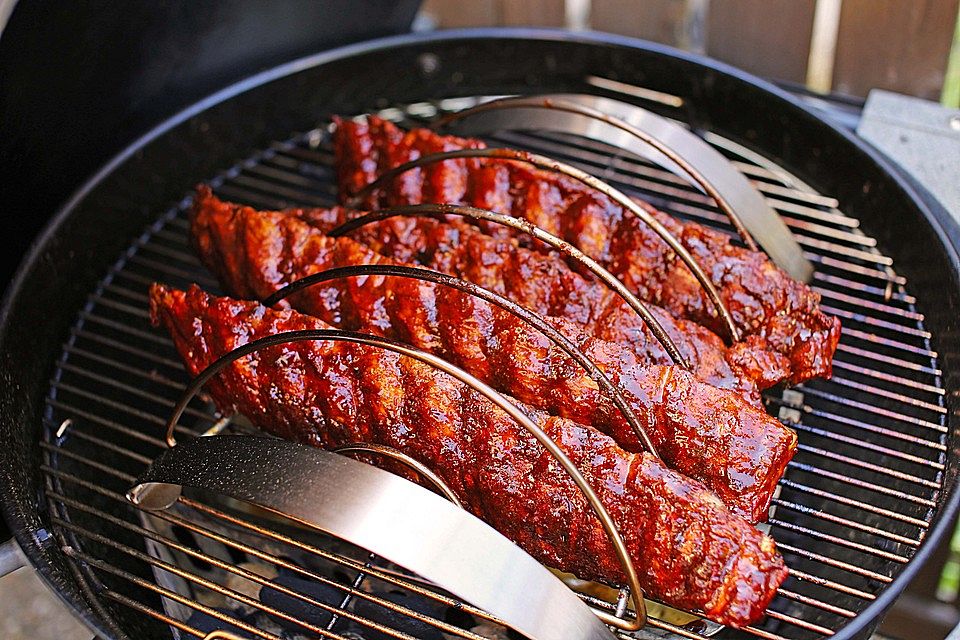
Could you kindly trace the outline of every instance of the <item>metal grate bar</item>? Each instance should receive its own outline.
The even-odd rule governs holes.
[[[812,289],[823,297],[827,297],[851,305],[865,308],[871,311],[890,315],[900,319],[904,319],[911,320],[915,322],[923,322],[925,318],[921,313],[893,306],[885,303],[875,302],[867,300],[832,290],[819,287],[812,287]]]
[[[207,634],[196,629],[184,623],[124,595],[109,589],[100,592],[103,596],[130,608],[154,618],[179,630],[203,640]],[[276,640],[284,640],[270,634],[266,634],[271,638],[276,638]]]
[[[163,426],[166,424],[165,419],[159,416],[136,408],[124,403],[106,398],[93,392],[81,389],[71,384],[61,381],[56,381],[56,388],[66,391],[89,400],[124,412],[144,421]],[[217,419],[209,415],[204,415],[203,419],[213,422]]]
[[[94,341],[102,345],[119,350],[134,356],[146,359],[169,368],[182,372],[182,364],[172,359],[157,355],[155,352],[137,348],[126,343],[88,331],[84,329],[76,329],[71,332],[71,337]]]
[[[875,600],[876,596],[867,592],[811,574],[795,569],[790,569],[790,575],[797,579],[815,584],[865,600],[870,601]]]
[[[814,280],[839,287],[844,290],[855,290],[861,293],[873,295],[881,298],[885,300],[895,300],[908,305],[912,305],[917,302],[915,297],[904,292],[895,292],[886,287],[882,288],[863,284],[843,277],[821,272],[814,272],[813,276]],[[823,289],[822,287],[817,290],[823,294],[826,292],[834,293],[835,291],[831,289]]]
[[[878,396],[891,399],[936,413],[947,414],[946,408],[940,405],[914,398],[903,394],[890,391],[870,385],[861,383],[836,375],[831,378],[831,382],[839,384]]]
[[[836,210],[837,200],[812,192],[774,165],[755,166],[759,158],[711,134],[709,141],[749,161],[736,161],[757,183],[806,249],[805,254],[818,266],[816,290],[831,304],[823,308],[847,318],[835,365],[841,375],[796,389],[805,396],[801,406],[770,396],[765,401],[799,410],[815,425],[791,424],[802,436],[797,457],[790,463],[781,487],[788,491],[774,501],[779,507],[771,525],[781,551],[812,563],[806,572],[790,567],[792,579],[766,625],[784,636],[754,626],[745,633],[776,640],[832,634],[832,628],[853,617],[900,570],[926,530],[936,505],[945,458],[945,413],[939,368],[914,297],[902,289],[907,281],[891,270],[892,260],[875,250],[876,241],[858,231],[859,221]],[[150,451],[130,451],[103,433],[129,436],[161,452],[163,444],[151,434],[184,374],[169,341],[148,328],[145,289],[157,278],[217,287],[191,252],[185,200],[136,242],[89,302],[67,344],[48,399],[47,438],[66,417],[76,420],[64,438],[41,444],[49,462],[42,470],[51,478],[71,482],[128,506],[122,495],[103,486],[104,479],[127,484],[134,478],[110,466],[110,459],[145,465]],[[331,206],[336,195],[327,131],[318,129],[292,141],[272,145],[270,150],[234,168],[216,181],[218,193],[262,207]],[[683,180],[649,163],[619,156],[611,167],[609,149],[579,141],[542,136],[517,138],[594,168],[609,169],[608,175],[650,195],[664,210],[680,212],[714,227],[729,228],[709,199],[685,185]],[[280,544],[291,545],[355,572],[453,607],[461,603],[412,579],[290,538],[213,507],[184,498],[180,503],[196,515],[154,514],[172,525],[267,562],[288,562],[290,571],[309,571],[199,523],[201,515]],[[200,560],[208,555],[84,503],[51,491],[50,499]],[[197,631],[120,593],[106,589],[102,595],[189,633]],[[832,533],[841,529],[902,546],[904,556]],[[93,482],[57,469],[59,455],[90,469]],[[686,638],[702,638],[701,633],[651,618],[650,626]],[[914,515],[861,500],[862,495],[897,501],[926,515]],[[102,535],[57,516],[56,527],[68,533]],[[820,439],[854,449],[852,456],[813,445]],[[197,403],[190,415],[207,423],[218,419]],[[82,455],[68,446],[74,436],[87,453],[92,447],[103,455]],[[236,567],[222,570],[255,584],[259,580]],[[497,622],[469,605],[461,606],[477,618]],[[830,592],[847,597],[843,602],[814,597]],[[79,547],[70,551],[78,560],[92,553]],[[179,594],[187,607],[205,606]],[[904,465],[919,465],[917,474],[901,471]],[[827,546],[836,558],[811,550]],[[883,418],[878,425],[858,412]],[[457,628],[447,632],[476,639]],[[372,596],[356,588],[356,598]],[[118,392],[103,399],[102,389]],[[828,462],[812,465],[813,456]],[[336,583],[350,595],[350,586]],[[856,401],[844,390],[856,391]],[[616,604],[601,604],[612,612]]]
[[[870,423],[848,417],[833,412],[815,409],[805,404],[801,409],[806,414],[831,421],[835,423],[855,427],[859,429],[893,438],[916,445],[925,447],[935,451],[947,451],[947,446],[943,442],[927,440],[924,438],[903,433],[889,428],[876,426]]]
[[[833,631],[827,628],[789,615],[774,611],[769,611],[768,616],[775,619],[781,620],[805,629],[827,636],[833,635]]]
[[[50,496],[65,504],[162,544],[169,548],[198,559],[252,582],[274,589],[308,604],[361,624],[381,633],[403,640],[416,640],[407,634],[399,632],[339,607],[322,602],[281,585],[241,567],[223,561],[211,555],[193,549],[176,541],[134,524],[112,516],[100,510],[89,507],[55,492],[47,492]],[[58,524],[88,538],[117,549],[140,560],[190,580],[204,580],[194,574],[183,575],[170,569],[171,565],[89,530],[69,522],[54,518]],[[354,589],[353,595],[364,597],[377,604],[398,613],[412,617],[437,627],[446,633],[474,640],[487,640],[482,637],[443,621],[425,617],[417,612],[384,599]],[[317,574],[312,574],[310,578],[340,589],[350,590],[350,586],[335,582]],[[268,562],[283,561],[268,554],[263,554]],[[303,621],[290,617],[284,619],[304,625]],[[262,605],[258,605],[269,613],[274,613]],[[305,628],[316,631],[311,624]]]
[[[918,381],[863,367],[849,363],[841,359],[834,358],[833,363],[834,369],[842,369],[862,375],[908,387],[918,390],[927,392],[941,396],[945,395],[945,391],[942,387],[923,383]]]
[[[100,297],[94,300],[99,304],[101,304],[106,307],[121,311],[129,315],[144,319],[149,319],[149,314],[144,308],[135,307],[119,302],[114,301],[104,297]]]
[[[918,547],[921,541],[887,531],[846,518],[835,515],[823,510],[810,508],[795,502],[775,497],[772,502],[779,506],[820,519],[839,524],[880,537],[895,541],[913,547]]]
[[[196,273],[173,267],[165,263],[146,258],[137,253],[128,260],[133,264],[147,267],[156,272],[172,276],[189,281],[195,281],[203,287],[216,287],[215,281],[208,276],[203,276]]]
[[[830,215],[829,221],[855,228],[859,226],[859,221],[848,217],[837,210],[839,203],[837,199],[802,190],[792,187],[774,183],[756,180],[752,183],[759,188],[762,192],[772,196],[777,196],[779,201],[792,203],[792,201],[797,201],[807,203],[806,209],[815,212]],[[741,162],[734,161],[733,164],[741,170],[745,167],[754,166]],[[777,180],[776,176],[770,176],[770,180]]]
[[[138,302],[144,307],[145,307],[149,300],[148,296],[145,292],[145,290],[134,290],[129,288],[114,281],[108,284],[104,287],[104,291],[107,292],[113,293]]]
[[[153,237],[163,239],[177,245],[181,245],[187,247],[189,246],[189,240],[185,234],[176,232],[166,228],[161,228],[153,232]],[[182,223],[183,230],[189,229],[189,222],[181,217],[170,219],[168,226],[182,226],[178,223]],[[149,285],[150,283],[149,279],[143,278],[142,283]]]
[[[891,330],[923,339],[929,339],[933,336],[928,331],[872,317],[867,318],[863,315],[841,309],[824,304],[821,304],[821,308],[824,312],[844,319],[853,322],[868,324],[877,327]]]
[[[53,407],[61,410],[75,417],[101,425],[130,437],[133,437],[161,448],[166,445],[162,439],[152,437],[139,431],[120,424],[116,422],[91,413],[55,399],[48,399],[47,404]]]
[[[782,212],[788,212],[791,208],[773,202],[769,203],[779,210],[783,221],[794,231],[801,231],[807,234],[811,234],[841,242],[871,248],[876,247],[876,240],[859,232],[852,232],[838,229],[817,223],[801,220],[782,214]]]
[[[947,433],[947,427],[942,424],[913,417],[909,415],[833,394],[811,386],[804,386],[801,391],[808,396],[815,396],[836,404],[863,410],[871,413],[917,426],[924,427],[940,433]]]
[[[801,443],[797,450],[836,460],[871,471],[935,489],[941,488],[939,483],[885,467],[879,465]],[[910,500],[933,507],[937,504],[931,500],[871,483],[860,480],[844,475],[813,467],[809,469],[816,469],[816,473],[851,484],[894,495],[905,500]],[[790,464],[807,470],[806,465],[801,465],[792,460]]]
[[[121,390],[134,396],[146,399],[171,410],[175,404],[175,400],[161,397],[137,387],[120,382],[112,378],[90,371],[86,368],[65,362],[60,367],[65,371],[71,371],[83,377],[97,382],[109,387]],[[204,420],[212,420],[209,413],[188,406],[183,413]],[[54,386],[75,392],[75,388],[66,383],[58,383]]]
[[[93,312],[83,311],[79,315],[83,321],[87,321],[99,324],[131,335],[132,336],[152,342],[165,348],[169,348],[169,342],[158,335],[150,333],[144,330],[138,329],[99,315]]]
[[[893,263],[892,259],[877,253],[841,246],[828,242],[808,237],[797,235],[797,242],[803,246],[812,249],[862,261],[887,267],[891,267]]]
[[[917,372],[929,374],[938,377],[942,375],[942,371],[938,368],[901,359],[883,354],[868,351],[860,348],[845,344],[841,342],[838,346],[837,353],[845,353],[868,359]]]
[[[836,213],[836,209],[831,211],[795,203],[781,198],[776,199],[768,197],[767,202],[779,212],[785,212],[800,216],[807,219],[822,223],[830,224],[850,229],[856,229],[860,226],[858,220],[845,216],[841,213]],[[763,189],[769,196],[775,193],[769,189]]]
[[[804,252],[805,256],[814,263],[819,264],[825,267],[843,270],[863,276],[870,277],[885,282],[902,286],[906,284],[906,279],[893,273],[888,273],[887,271],[852,263],[846,262],[830,256],[823,255]]]
[[[811,560],[817,561],[830,566],[834,567],[881,582],[887,583],[892,582],[892,578],[850,563],[839,560],[783,542],[779,542],[777,546],[782,551],[790,552]]]
[[[182,252],[154,242],[141,245],[141,250],[157,254],[163,257],[172,258],[181,262],[186,266],[193,267],[197,267],[201,264],[195,255]]]
[[[124,299],[144,303],[148,299],[146,295],[140,291],[135,291],[111,281],[103,287],[104,294],[108,292]]]
[[[773,526],[779,526],[783,528],[794,532],[803,534],[815,539],[829,542],[838,546],[843,547],[879,557],[893,562],[905,564],[910,558],[841,538],[837,536],[825,533],[806,527],[785,521],[778,518],[769,518],[768,523]]]
[[[827,431],[826,430],[787,420],[782,421],[795,430],[804,432],[872,451],[932,468],[940,470],[944,468],[943,464],[886,447],[852,437]]]
[[[278,183],[270,182],[247,175],[239,175],[232,182],[236,185],[243,187],[261,190],[276,195],[303,203],[310,206],[330,206],[331,202],[331,198],[310,193],[305,192],[294,187],[287,187]]]
[[[782,640],[783,637],[766,631],[755,627],[747,627],[742,630],[763,640]]]
[[[843,616],[848,618],[852,618],[856,616],[856,612],[838,606],[832,605],[782,588],[778,590],[778,594],[788,599],[833,613],[837,615]]]
[[[860,501],[833,492],[817,489],[786,478],[781,480],[781,485],[798,491],[821,497],[879,515],[893,519],[925,529],[929,526],[926,521],[905,515],[897,512]]]
[[[900,350],[912,353],[927,358],[938,358],[940,354],[925,347],[920,347],[907,343],[864,332],[857,329],[849,328],[845,328],[843,333],[847,337],[854,338],[886,347]]]
[[[87,465],[130,484],[134,482],[136,478],[133,476],[102,463],[95,461],[64,448],[45,442],[41,441],[40,446],[51,454],[61,455],[72,459]]]
[[[184,266],[193,269],[199,269],[201,265],[197,257],[191,253],[177,249],[161,245],[157,243],[151,243],[143,247],[144,250],[151,250],[165,258],[169,258],[175,260]]]
[[[183,382],[179,382],[162,375],[155,372],[147,372],[137,367],[133,367],[109,357],[89,351],[83,348],[77,347],[71,344],[66,344],[63,349],[71,355],[79,357],[104,365],[113,369],[147,381],[157,383],[179,392],[184,387]]]
[[[229,617],[214,609],[203,605],[197,601],[143,579],[131,573],[78,550],[68,547],[63,550],[69,556],[109,574],[122,578],[137,586],[154,592],[159,595],[215,618],[222,622],[235,626],[247,632],[268,640],[283,640],[276,636],[260,630],[255,627],[235,618]],[[322,630],[325,637],[340,640],[348,640],[340,636]]]
[[[107,450],[132,459],[140,463],[145,467],[151,463],[152,458],[129,450],[78,429],[73,429],[70,436],[78,438],[97,445]]]
[[[946,451],[946,445],[940,442],[931,441],[920,437],[908,434],[889,428],[877,426],[873,424],[831,412],[815,409],[808,405],[798,406],[781,398],[769,397],[766,402],[801,411],[805,414],[821,418],[840,424],[844,424],[853,427],[913,444],[926,447],[938,451]]]

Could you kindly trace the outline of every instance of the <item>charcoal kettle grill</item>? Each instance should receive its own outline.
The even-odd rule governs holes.
[[[505,633],[487,613],[336,540],[321,540],[242,505],[183,499],[179,511],[144,515],[123,497],[133,481],[165,447],[162,427],[187,379],[168,340],[148,327],[145,290],[153,280],[184,287],[192,281],[217,291],[189,248],[185,214],[192,185],[205,180],[223,197],[265,208],[330,205],[336,200],[328,126],[331,115],[376,113],[410,127],[477,103],[480,98],[510,94],[587,93],[638,105],[685,125],[733,162],[781,216],[814,269],[812,285],[823,297],[823,307],[845,325],[832,378],[765,394],[768,409],[799,433],[800,448],[781,483],[769,527],[792,572],[764,619],[747,630],[722,629],[654,610],[641,634],[651,637],[865,638],[949,525],[956,507],[957,433],[951,419],[957,389],[956,310],[960,307],[955,222],[929,207],[880,155],[766,83],[709,60],[621,37],[500,29],[391,38],[324,53],[262,73],[200,102],[134,143],[80,189],[41,236],[7,293],[0,322],[0,368],[8,393],[1,409],[3,510],[21,548],[46,582],[103,637],[200,637],[218,627],[239,637],[277,637],[304,622],[327,637],[496,637]],[[645,159],[590,140],[555,132],[516,131],[497,134],[491,141],[566,161],[674,215],[733,232],[733,226],[709,196]],[[181,428],[194,435],[216,428],[219,418],[202,398],[188,405]],[[329,610],[298,606],[290,591],[330,603]],[[583,597],[616,613],[619,600],[595,594]],[[272,576],[252,592],[251,574]]]

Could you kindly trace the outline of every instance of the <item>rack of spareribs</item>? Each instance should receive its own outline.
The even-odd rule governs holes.
[[[192,375],[241,345],[282,332],[335,328],[395,339],[445,359],[513,399],[580,469],[613,519],[647,596],[738,628],[758,620],[788,572],[773,540],[753,526],[766,518],[775,488],[796,448],[797,434],[766,413],[758,392],[772,385],[830,375],[840,322],[819,310],[819,296],[781,271],[763,253],[738,246],[726,235],[642,206],[677,239],[712,281],[713,299],[664,239],[617,203],[565,175],[493,157],[451,159],[388,175],[412,159],[459,148],[482,148],[484,143],[417,129],[406,131],[371,115],[365,119],[335,120],[334,141],[340,200],[356,208],[261,210],[221,201],[206,187],[198,187],[190,217],[193,245],[232,299],[154,285],[150,297],[153,322],[166,328]],[[430,468],[472,513],[485,520],[549,567],[613,585],[624,585],[624,574],[604,530],[573,483],[530,434],[472,389],[419,361],[362,343],[304,341],[274,345],[231,363],[206,385],[222,413],[239,413],[274,435],[327,449],[359,442],[389,446]],[[536,329],[518,313],[437,278],[411,277],[426,270],[488,292],[543,320]],[[561,337],[594,368],[558,346]]]

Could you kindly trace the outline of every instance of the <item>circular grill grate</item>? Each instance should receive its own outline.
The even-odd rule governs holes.
[[[216,281],[200,266],[189,245],[185,199],[136,239],[90,297],[64,347],[47,399],[43,448],[46,492],[57,537],[74,562],[72,569],[104,611],[128,620],[134,611],[145,635],[192,637],[226,624],[242,637],[295,637],[294,630],[313,637],[507,637],[481,612],[426,589],[416,580],[335,541],[309,538],[301,531],[238,508],[186,500],[175,513],[152,517],[135,511],[121,496],[139,472],[163,449],[163,424],[187,379],[169,339],[149,326],[146,289],[155,280],[182,287],[194,282],[217,293]],[[837,201],[815,192],[779,167],[725,139],[709,134],[705,137],[755,183],[784,218],[817,269],[812,287],[822,295],[824,310],[841,318],[844,328],[832,379],[765,394],[768,410],[799,432],[800,448],[780,485],[769,527],[792,571],[764,621],[743,632],[720,630],[721,637],[810,638],[828,636],[868,605],[907,563],[922,540],[935,511],[946,455],[946,417],[936,353],[905,281],[854,220],[837,210]],[[219,196],[264,208],[332,205],[336,195],[327,125],[270,147],[211,181]],[[571,136],[512,133],[490,141],[539,152],[576,165],[674,215],[726,230],[731,230],[710,200],[667,172],[604,145]],[[388,109],[380,114],[408,125],[473,102],[460,99]],[[183,433],[198,435],[218,424],[219,417],[202,398],[193,402],[181,422]],[[641,634],[671,633],[695,639],[716,630],[662,615]]]

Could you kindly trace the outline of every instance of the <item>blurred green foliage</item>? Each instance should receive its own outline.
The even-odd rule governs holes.
[[[944,106],[956,108],[960,108],[960,15],[958,18],[949,60],[945,76],[941,102]]]

